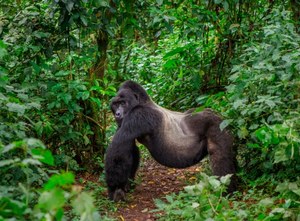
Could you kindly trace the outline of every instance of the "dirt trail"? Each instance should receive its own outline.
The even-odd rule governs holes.
[[[155,209],[154,199],[162,198],[166,195],[174,192],[178,192],[183,189],[183,187],[187,185],[187,181],[195,178],[195,174],[199,172],[201,166],[197,165],[186,169],[174,169],[165,167],[160,165],[152,160],[147,160],[138,172],[138,179],[141,179],[141,183],[137,185],[133,193],[128,195],[127,202],[123,204],[118,207],[118,211],[115,213],[115,217],[122,221],[151,221],[156,220],[154,214],[149,211]]]

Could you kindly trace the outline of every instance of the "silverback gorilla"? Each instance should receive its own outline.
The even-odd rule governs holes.
[[[211,165],[214,175],[221,176],[229,174],[235,174],[235,158],[232,148],[232,136],[225,130],[221,131],[219,126],[222,121],[220,117],[208,109],[198,113],[193,113],[193,110],[182,113],[171,111],[159,106],[151,100],[142,86],[132,81],[126,81],[119,89],[117,95],[112,99],[111,108],[118,126],[116,133],[114,136],[111,144],[107,150],[105,162],[106,182],[107,182],[109,198],[115,201],[125,200],[125,192],[129,190],[130,180],[133,180],[139,165],[139,151],[136,145],[136,140],[146,146],[153,157],[159,163],[168,167],[179,168],[185,168],[196,164],[206,156],[209,155]],[[234,177],[228,188],[228,192],[233,192],[236,187],[236,182]]]

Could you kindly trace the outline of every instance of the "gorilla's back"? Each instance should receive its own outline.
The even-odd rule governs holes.
[[[186,123],[185,119],[188,114],[168,110],[164,108],[158,106],[155,110],[160,112],[163,116],[160,128],[157,128],[157,132],[160,136],[146,136],[142,143],[147,146],[152,156],[160,163],[167,166],[171,167],[182,168],[193,165],[195,160],[195,157],[199,155],[199,150],[201,153],[203,146],[203,142],[199,139],[198,135],[193,132]]]

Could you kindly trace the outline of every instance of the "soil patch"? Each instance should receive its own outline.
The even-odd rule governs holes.
[[[149,159],[144,164],[139,170],[137,179],[142,181],[138,184],[137,184],[135,189],[132,194],[127,194],[127,202],[120,205],[115,215],[119,220],[126,221],[151,221],[156,220],[155,214],[151,212],[155,207],[154,199],[162,199],[165,195],[178,192],[183,189],[184,186],[188,185],[188,181],[191,181],[195,179],[195,174],[200,172],[200,166],[198,165],[184,169],[176,169],[165,167],[157,163],[153,160]]]

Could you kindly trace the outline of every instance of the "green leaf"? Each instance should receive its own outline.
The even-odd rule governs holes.
[[[38,135],[38,136],[42,136],[43,130],[43,122],[41,121],[39,121],[34,124],[34,128]]]
[[[92,196],[89,194],[85,192],[81,192],[72,202],[72,206],[73,206],[76,213],[77,214],[79,215],[85,213],[90,213],[94,211],[95,209],[93,204],[94,200]]]
[[[80,19],[85,27],[86,26],[88,25],[88,22],[85,16],[81,14],[80,17]]]
[[[299,188],[295,190],[291,190],[300,197],[300,188]]]
[[[26,166],[29,165],[41,165],[41,162],[39,160],[30,158],[27,158],[22,160],[22,164]]]
[[[21,216],[24,214],[25,209],[28,209],[28,207],[23,203],[19,201],[11,199],[7,197],[2,197],[1,195],[0,200],[1,209],[0,212],[0,221],[5,220],[7,219],[3,219],[2,215],[12,215],[12,217]],[[12,220],[18,220],[14,218],[13,218]],[[11,220],[10,218],[9,220]]]
[[[166,55],[162,58],[165,59],[174,55],[180,53],[184,51],[184,47],[179,47],[171,51],[166,54],[164,54]]]
[[[35,73],[39,74],[41,72],[42,68],[34,62],[31,62],[31,64],[35,72]]]
[[[172,203],[174,201],[172,196],[168,195],[167,194],[166,199],[169,203]]]
[[[104,89],[102,87],[98,86],[92,86],[90,89],[90,91],[101,91]]]
[[[288,182],[281,182],[283,183],[279,183],[276,187],[275,191],[283,193],[281,192],[283,192],[287,190],[288,190]]]
[[[7,106],[9,111],[13,112],[18,113],[19,117],[20,116],[24,115],[26,109],[27,109],[25,105],[14,103],[7,103],[6,106]]]
[[[84,84],[77,82],[75,86],[75,88],[79,91],[87,91],[87,88]]]
[[[285,210],[284,208],[277,208],[273,209],[270,213],[270,214],[274,214],[279,213],[280,214],[284,214]]]
[[[275,151],[274,159],[274,163],[285,162],[283,161],[288,161],[289,159],[286,153],[285,149],[280,148]]]
[[[227,1],[223,1],[222,3],[225,11],[228,11],[229,7],[229,5]]]
[[[230,30],[236,28],[240,27],[240,24],[234,23],[236,24],[231,24],[229,28]],[[238,67],[240,68],[239,65]],[[233,69],[232,71],[234,71]]]
[[[50,35],[51,34],[39,31],[34,31],[33,34],[35,36],[38,38],[48,38]]]
[[[230,122],[231,124],[233,120],[231,119],[226,119],[228,120],[223,120],[219,127],[220,127],[221,132],[222,131],[229,125],[230,125]]]
[[[61,77],[68,76],[70,74],[69,71],[66,71],[62,70],[58,72],[54,75],[57,77]]]
[[[266,199],[262,199],[259,203],[259,205],[266,207],[269,207],[273,205],[274,203],[274,199],[270,198],[264,198]]]
[[[21,161],[19,160],[21,159],[17,158],[16,159],[2,160],[0,162],[0,167],[3,167],[8,165],[12,165]]]
[[[98,0],[98,2],[97,2],[100,6],[105,7],[109,7],[109,4],[107,0]]]
[[[31,151],[33,156],[38,159],[42,162],[49,165],[54,166],[54,159],[50,150],[39,148],[35,148],[37,149],[32,149]]]
[[[221,183],[227,185],[230,183],[231,178],[232,174],[227,174],[226,176],[222,176],[220,179]]]
[[[5,94],[0,93],[0,100],[7,101],[10,99],[4,95]],[[0,77],[0,83],[1,82],[1,78]],[[1,83],[0,84],[1,87]]]
[[[245,126],[243,126],[239,129],[241,130],[238,130],[238,136],[241,138],[245,138],[249,135],[249,131],[248,130]]]
[[[56,219],[54,220],[61,221],[63,220],[64,213],[64,209],[63,208],[59,208],[56,213],[55,216]]]
[[[186,192],[192,195],[194,195],[195,191],[194,192],[195,188],[195,185],[190,185],[192,186],[185,186],[184,189]]]
[[[63,100],[66,105],[68,105],[71,100],[72,100],[72,95],[67,93],[63,93],[65,94],[60,94],[60,96],[59,97]]]
[[[85,146],[86,145],[90,144],[91,142],[88,136],[84,135],[83,138]]]
[[[250,148],[261,148],[259,144],[253,143],[247,143],[247,146]]]
[[[34,108],[39,109],[41,108],[41,104],[37,102],[30,102],[32,103],[27,103],[27,106]]]
[[[85,91],[83,92],[78,92],[77,96],[76,97],[77,99],[81,98],[83,100],[87,100],[88,99],[90,95],[89,91]]]
[[[239,108],[239,107],[244,105],[245,101],[246,100],[240,99],[239,99],[235,101],[234,100],[233,107],[235,109]]]
[[[33,52],[39,52],[42,48],[39,46],[35,46],[31,45],[29,46],[28,47],[28,48],[32,49]]]
[[[53,175],[44,186],[45,191],[46,190],[50,190],[58,186],[64,187],[72,184],[75,182],[75,178],[74,174],[70,172],[66,172],[66,173],[59,174],[57,175]]]
[[[255,131],[255,135],[261,142],[265,143],[267,139],[268,136],[270,136],[268,131],[267,127],[263,126],[265,127],[262,127]],[[269,138],[268,140],[270,140]]]
[[[276,106],[275,102],[274,102],[271,100],[266,100],[265,102],[270,108],[274,108]]]
[[[6,51],[6,46],[2,40],[0,40],[0,57],[1,59],[8,54],[7,49]]]
[[[1,151],[3,153],[9,152],[10,151],[14,149],[20,148],[24,145],[24,141],[22,140],[20,141],[16,141],[10,144],[5,146]]]
[[[163,0],[156,0],[156,1],[159,7],[160,6],[163,4]]]
[[[55,211],[63,207],[66,201],[65,202],[64,191],[62,190],[57,188],[51,189],[53,190],[43,192],[39,198],[38,203],[38,207],[48,212]]]
[[[91,99],[96,105],[97,103],[97,105],[99,108],[102,107],[102,104],[100,99],[98,98],[96,98],[92,97]]]
[[[199,203],[193,202],[192,204],[192,208],[197,208],[201,205]]]
[[[36,148],[36,147],[45,149],[46,148],[42,141],[34,138],[29,138],[25,140],[27,142],[28,146],[30,146],[32,148]]]
[[[167,69],[175,68],[176,66],[176,64],[177,60],[175,59],[170,59],[172,60],[169,60],[162,66]]]
[[[66,6],[66,10],[67,8],[68,12],[71,12],[73,8],[74,4],[74,1],[73,0],[69,0],[65,3],[67,3]]]
[[[214,189],[218,189],[220,187],[221,183],[221,182],[214,177],[209,177],[209,182],[210,184]]]

